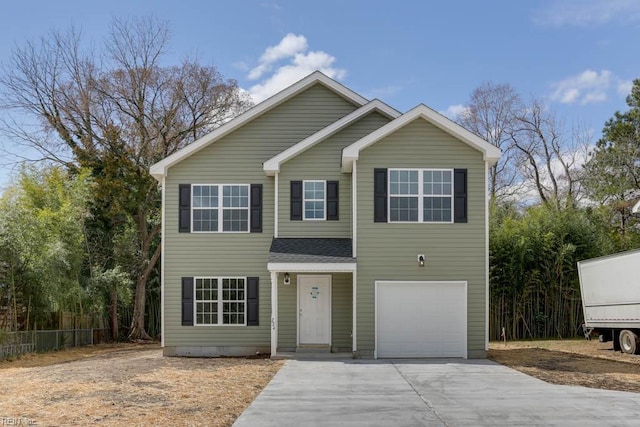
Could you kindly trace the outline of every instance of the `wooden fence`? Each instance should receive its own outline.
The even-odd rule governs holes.
[[[0,359],[6,358],[28,353],[41,352],[57,350],[96,344],[109,340],[109,329],[105,328],[101,329],[90,328],[83,329],[44,330],[21,332],[10,332],[0,331]]]

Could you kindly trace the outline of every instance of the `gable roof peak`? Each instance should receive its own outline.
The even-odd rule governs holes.
[[[305,77],[263,101],[221,126],[155,164],[151,166],[150,172],[158,181],[162,181],[162,177],[166,176],[169,168],[199,151],[244,125],[316,84],[321,84],[359,107],[366,104],[368,100],[320,71],[315,71]]]
[[[353,162],[359,158],[360,152],[375,143],[419,118],[426,120],[429,123],[483,153],[483,158],[491,165],[495,164],[498,160],[501,154],[500,149],[474,134],[445,116],[429,107],[423,104],[418,105],[399,117],[350,145],[344,148],[342,155],[342,168],[343,172],[351,172],[353,166]]]

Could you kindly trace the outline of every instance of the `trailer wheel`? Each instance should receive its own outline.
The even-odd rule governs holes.
[[[638,336],[633,332],[629,330],[622,330],[620,333],[619,338],[621,350],[625,353],[630,354],[636,354],[640,348],[638,341]]]

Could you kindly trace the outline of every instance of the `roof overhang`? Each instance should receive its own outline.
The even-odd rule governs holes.
[[[325,273],[348,272],[356,272],[357,263],[300,263],[279,263],[271,262],[266,265],[269,272],[292,272],[315,273]]]
[[[432,109],[422,104],[421,104],[387,124],[350,145],[343,150],[342,159],[342,172],[351,172],[353,167],[353,162],[358,160],[361,151],[417,119],[422,119],[455,137],[481,152],[485,161],[492,165],[497,162],[501,154],[501,150]]]
[[[287,149],[266,161],[263,165],[263,169],[268,176],[272,176],[279,172],[281,164],[291,159],[336,133],[370,113],[376,111],[392,119],[398,118],[401,114],[396,110],[377,99],[375,99],[342,118]]]
[[[155,179],[161,182],[163,176],[167,175],[169,168],[204,148],[261,115],[265,113],[289,99],[316,84],[321,84],[358,106],[364,105],[368,100],[350,89],[325,75],[321,71],[316,71],[311,74],[262,102],[230,121],[159,162],[151,166],[150,173]]]

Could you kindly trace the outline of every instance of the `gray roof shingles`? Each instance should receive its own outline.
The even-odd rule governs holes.
[[[274,238],[271,245],[269,258],[269,262],[274,263],[352,263],[356,261],[352,256],[352,239],[338,238]]]

